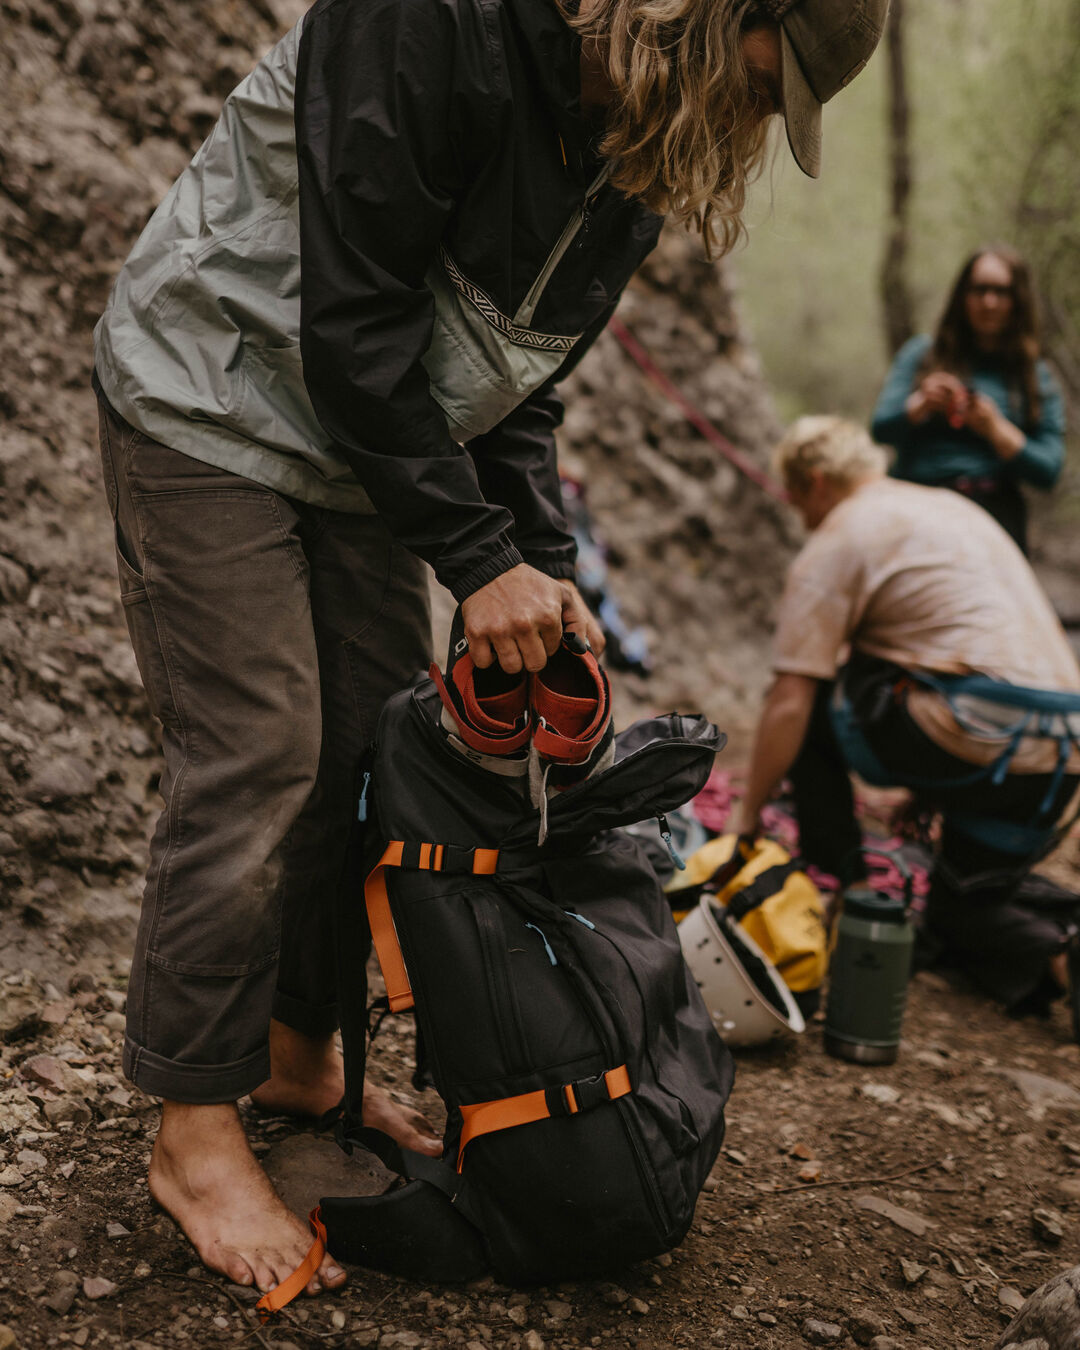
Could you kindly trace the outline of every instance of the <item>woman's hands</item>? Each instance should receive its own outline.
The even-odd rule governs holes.
[[[1001,413],[996,403],[985,395],[972,393],[965,416],[965,425],[989,442],[998,456],[1005,461],[1012,459],[1023,449],[1026,439],[1024,432]]]
[[[959,378],[948,372],[936,371],[927,375],[907,399],[905,409],[909,420],[917,424],[924,422],[935,414],[944,416],[953,427],[963,426],[970,397],[968,390]]]
[[[1026,441],[1025,433],[1003,414],[993,399],[966,386],[953,373],[935,371],[926,376],[908,398],[905,407],[908,418],[914,424],[923,423],[934,415],[944,416],[954,429],[967,428],[987,441],[1002,460],[1011,460],[1022,450]]]

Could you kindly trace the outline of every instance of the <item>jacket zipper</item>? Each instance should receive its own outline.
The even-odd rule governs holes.
[[[582,203],[571,216],[537,278],[530,289],[512,321],[516,327],[529,328],[539,301],[554,271],[587,219],[588,208],[594,195],[606,181],[610,173],[610,164],[605,164],[588,188]]]

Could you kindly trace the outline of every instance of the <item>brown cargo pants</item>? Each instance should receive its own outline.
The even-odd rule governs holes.
[[[269,1078],[268,1027],[272,1017],[307,1034],[324,1034],[337,1026],[333,918],[352,818],[356,766],[387,697],[410,682],[430,661],[430,614],[424,564],[392,540],[380,519],[309,506],[165,447],[130,427],[98,393],[104,482],[116,528],[117,565],[128,628],[151,708],[162,724],[164,809],[155,828],[129,987],[124,1066],[128,1078],[150,1093],[193,1104],[234,1100]]]

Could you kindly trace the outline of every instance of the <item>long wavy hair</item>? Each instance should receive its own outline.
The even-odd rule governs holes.
[[[740,238],[747,187],[760,172],[765,159],[768,125],[760,116],[759,94],[752,87],[740,41],[748,30],[769,22],[754,0],[596,0],[581,13],[565,13],[568,21],[599,54],[612,90],[600,152],[613,165],[611,184],[660,213],[667,213],[702,232],[708,254],[728,252]]]
[[[995,354],[1018,403],[1024,405],[1016,411],[1031,423],[1037,422],[1041,412],[1041,397],[1037,367],[1041,352],[1038,317],[1031,271],[1027,263],[1017,251],[1006,245],[987,245],[977,250],[963,265],[952,288],[921,373],[937,370],[947,371],[964,380],[985,357],[981,353],[967,315],[966,294],[976,262],[989,254],[1001,259],[1010,267],[1013,305],[1011,320],[1001,347]]]

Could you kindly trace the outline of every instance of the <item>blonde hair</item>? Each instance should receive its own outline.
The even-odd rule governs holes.
[[[795,492],[805,490],[810,486],[812,475],[817,472],[832,480],[847,485],[864,478],[884,474],[887,464],[886,452],[874,442],[864,428],[844,418],[833,415],[801,416],[786,432],[774,451],[775,470],[788,490]]]
[[[768,22],[755,8],[755,0],[596,0],[581,14],[566,14],[567,20],[598,51],[612,91],[600,153],[614,165],[610,181],[626,195],[701,231],[708,255],[730,251],[742,233],[741,217],[749,183],[759,175],[765,156],[769,121],[760,116],[759,96],[751,87],[741,41],[748,29]]]

